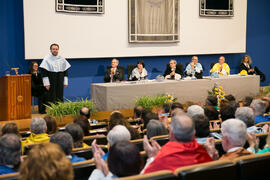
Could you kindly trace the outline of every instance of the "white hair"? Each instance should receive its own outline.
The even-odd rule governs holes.
[[[247,126],[248,127],[253,126],[254,124],[254,114],[253,110],[249,107],[241,107],[237,108],[237,109],[235,113],[235,118],[243,121]]]
[[[112,128],[109,132],[107,136],[107,139],[111,147],[112,146],[117,142],[124,141],[129,141],[131,138],[130,132],[128,130],[125,126],[121,125],[116,125],[116,126]]]
[[[263,115],[265,112],[267,108],[267,106],[265,102],[263,100],[259,99],[254,99],[251,104],[250,107],[255,111],[255,115]]]
[[[221,131],[222,135],[227,137],[230,145],[233,146],[241,146],[241,147],[245,144],[246,140],[247,128],[246,124],[242,121],[237,119],[229,119],[225,121],[224,121],[221,126]]]
[[[35,118],[31,121],[30,126],[31,132],[35,134],[41,134],[45,133],[47,128],[46,121],[42,118]]]
[[[205,115],[204,110],[201,106],[197,105],[193,105],[189,107],[188,106],[187,112],[188,116],[192,118],[193,116],[198,115]]]

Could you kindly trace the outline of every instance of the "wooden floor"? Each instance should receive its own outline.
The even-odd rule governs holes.
[[[35,112],[37,111],[33,111],[32,118],[26,119],[15,120],[7,121],[0,121],[1,127],[5,126],[3,125],[9,122],[15,122],[17,125],[20,131],[26,131],[30,129],[30,123],[33,118],[42,118],[47,115],[43,114],[39,114]],[[90,117],[93,119],[103,122],[101,121],[108,121],[110,116],[110,114],[114,111],[106,111],[102,112],[98,112]],[[74,119],[72,116],[68,116],[63,118],[62,119],[57,121],[57,125],[62,127],[69,123],[73,122],[73,118]],[[119,111],[127,118],[132,117],[133,115],[133,109],[123,109],[121,110],[117,110]]]

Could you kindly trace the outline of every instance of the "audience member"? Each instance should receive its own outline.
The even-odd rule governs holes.
[[[169,170],[173,171],[180,167],[206,162],[212,161],[211,157],[208,154],[202,145],[198,144],[195,139],[195,131],[194,124],[190,117],[186,115],[182,114],[183,115],[177,115],[172,118],[171,127],[169,135],[170,141],[160,148],[156,141],[151,141],[152,145],[150,145],[146,136],[145,135],[144,142],[144,146],[149,158],[147,161],[147,164],[145,168],[144,173],[148,173],[161,170]]]
[[[201,106],[197,105],[193,105],[189,107],[188,107],[187,111],[187,115],[191,118],[196,115],[204,115],[204,110]]]
[[[226,94],[225,99],[228,100],[230,102],[235,102],[236,101],[235,97],[231,94],[227,95]]]
[[[78,124],[82,129],[84,134],[84,136],[89,136],[90,134],[90,132],[89,132],[91,128],[88,120],[86,116],[78,115],[80,116],[78,116],[74,119],[74,123]]]
[[[208,106],[210,105],[206,106],[205,105],[204,110],[205,116],[210,120],[218,120],[219,118],[219,113],[215,107],[213,106]]]
[[[0,175],[12,173],[15,173],[20,163],[21,147],[21,143],[20,139],[17,135],[13,134],[6,134],[0,138]]]
[[[264,114],[266,110],[267,107],[265,102],[263,100],[259,99],[254,99],[251,104],[250,106],[254,112],[255,118],[255,124],[259,124],[258,123],[270,121],[270,118],[269,117],[265,117]]]
[[[49,137],[47,133],[46,135],[47,128],[46,121],[42,118],[35,118],[31,121],[30,126],[31,133],[30,135],[26,140],[22,141],[22,147],[29,144],[40,143],[47,142],[49,141]]]
[[[243,121],[236,119],[229,119],[224,122],[223,122],[221,126],[222,140],[222,145],[223,149],[226,153],[219,158],[221,160],[230,160],[230,161],[238,157],[244,156],[247,155],[251,155],[252,153],[245,149],[243,147],[246,141],[247,132],[245,123]],[[214,138],[208,138],[206,142],[205,147],[207,150],[210,156],[214,159],[218,159],[218,154],[217,150],[215,148],[215,142]]]
[[[119,177],[124,177],[139,174],[142,168],[143,164],[143,162],[138,149],[135,145],[127,141],[120,141],[122,142],[118,142],[111,147],[107,162],[107,164],[101,157],[101,153],[98,148],[94,148],[94,156],[96,167],[96,169],[94,170],[89,178],[89,180],[103,179],[116,179]]]
[[[209,95],[206,100],[205,102],[205,106],[212,106],[216,108],[217,109],[218,109],[217,102],[218,101],[216,96],[210,95]]]
[[[141,120],[142,116],[143,107],[142,106],[138,106],[134,108],[133,113],[134,111],[133,119],[136,120]]]
[[[249,107],[252,101],[253,101],[253,97],[247,96],[246,96],[243,101],[242,103],[244,103],[241,105]]]
[[[259,133],[263,133],[267,132],[268,126],[267,124],[264,128],[258,127],[255,126],[254,118],[254,114],[253,110],[249,107],[238,107],[235,113],[235,118],[241,120],[246,124],[247,128],[247,132],[250,133],[255,133],[255,134]]]
[[[82,129],[78,124],[74,123],[70,123],[65,126],[65,131],[71,135],[73,139],[73,144],[74,148],[88,147],[88,145],[84,143],[83,142],[83,131]]]
[[[83,161],[87,160],[85,158],[79,157],[73,154],[71,154],[73,146],[73,141],[72,137],[69,133],[65,132],[58,132],[51,136],[50,141],[52,143],[59,145],[60,147],[66,155],[69,160],[70,158],[71,163],[74,163]]]
[[[17,124],[13,122],[8,122],[10,123],[6,123],[2,128],[2,136],[6,134],[15,134],[19,137],[21,137],[20,132],[19,134],[19,130]]]
[[[148,139],[152,138],[152,137],[164,135],[168,134],[168,132],[164,125],[159,121],[157,120],[150,120],[148,124],[147,125],[147,132],[146,132]]]
[[[175,103],[172,103],[171,107],[171,111],[177,108],[179,108],[183,110],[183,105],[182,104],[178,102],[173,102]]]
[[[130,133],[126,127],[122,125],[117,125],[115,126],[114,126],[112,130],[110,130],[107,136],[108,144],[108,146],[109,148],[113,146],[115,143],[123,141],[129,141],[131,140],[131,136]],[[106,154],[105,153],[101,153],[105,155],[103,155],[102,154],[102,159],[106,161],[108,157],[109,153],[108,151]],[[92,146],[96,146],[95,141],[92,145]]]
[[[220,117],[222,121],[227,121],[225,120],[230,119],[235,118],[235,114],[236,108],[233,104],[229,103],[227,103],[223,104],[220,108]]]
[[[108,130],[111,130],[114,126],[118,125],[122,125],[126,127],[129,131],[131,135],[131,140],[138,139],[140,138],[140,135],[138,131],[132,127],[131,127],[129,123],[120,112],[116,111],[115,111],[111,114],[108,126]]]
[[[270,152],[270,132],[267,137],[266,144],[263,150],[259,151],[257,154],[267,153]]]
[[[84,107],[83,106],[80,110],[80,114],[81,116],[85,116],[89,121],[90,119],[91,113],[89,109],[90,108]]]
[[[51,116],[45,116],[44,119],[46,121],[47,129],[47,134],[51,135],[52,134],[56,133],[58,131],[57,122],[56,124],[56,119]]]
[[[151,119],[154,119],[159,120],[158,116],[157,114],[152,112],[149,110],[143,110],[142,114],[143,128],[144,129],[148,128],[147,127],[147,125]]]
[[[209,122],[208,118],[204,115],[200,114],[196,115],[195,114],[192,118],[193,121],[195,125],[195,133],[196,131],[195,135],[196,139],[199,144],[203,144],[207,141],[206,140],[209,136],[210,135]]]
[[[19,172],[19,180],[73,180],[73,169],[70,160],[66,158],[65,154],[63,152],[58,145],[51,143],[41,143],[43,144],[39,144],[31,149],[28,156],[25,161],[21,164]]]

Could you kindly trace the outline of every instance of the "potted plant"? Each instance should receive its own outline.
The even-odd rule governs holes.
[[[89,100],[86,98],[87,99],[82,99],[74,102],[70,100],[66,99],[66,101],[64,102],[59,102],[55,104],[51,103],[48,107],[47,105],[47,115],[49,115],[55,117],[58,121],[62,121],[64,117],[65,118],[72,118],[72,120],[75,116],[79,115],[80,109],[83,107],[88,107],[92,115],[93,114],[97,112],[97,108],[95,103],[91,100]]]

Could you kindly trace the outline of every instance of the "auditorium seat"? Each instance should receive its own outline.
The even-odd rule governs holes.
[[[143,151],[144,150],[143,143],[143,139],[138,139],[134,140],[131,140],[130,142],[136,145],[139,150],[139,151]]]
[[[94,135],[92,136],[86,136],[83,138],[83,142],[90,146],[91,146],[92,142],[96,139],[97,144],[102,145],[107,145],[108,141],[107,143],[107,137],[104,135]]]
[[[0,175],[0,180],[17,180],[19,175],[19,173],[10,173],[12,174],[8,174]]]
[[[127,65],[127,76],[128,74],[127,78],[128,76],[128,81],[130,81],[129,78],[133,70],[133,69],[137,67],[137,65]]]
[[[75,148],[73,149],[71,154],[74,154],[80,157],[82,157],[88,160],[93,158],[92,147],[86,147],[82,148]],[[100,146],[105,153],[109,151],[108,150],[107,146],[101,145]]]
[[[265,122],[257,123],[256,126],[258,127],[262,127],[267,124],[270,125],[270,120],[269,122]]]
[[[175,180],[176,178],[172,172],[168,170],[161,170],[163,171],[159,171],[155,172],[142,175],[138,175],[126,177],[120,178],[117,180]]]
[[[101,122],[97,123],[90,123],[91,130],[92,129],[98,129],[107,127],[109,125],[105,122]]]
[[[252,155],[240,157],[234,160],[235,163],[238,171],[239,179],[244,180],[264,179],[269,179],[266,177],[269,177],[270,157],[270,153],[263,153],[265,154],[253,155]]]
[[[76,163],[74,163],[72,164],[74,171],[74,180],[88,180],[88,179],[90,176],[92,172],[96,167],[95,168],[94,160],[87,160],[89,161],[84,161]]]
[[[165,145],[169,140],[169,136],[167,135],[164,135],[160,136],[156,136],[151,138],[150,141],[154,140],[158,142],[157,143],[161,146]]]
[[[238,180],[237,171],[235,163],[228,161],[223,161],[220,160],[216,161],[205,163],[188,166],[177,169],[174,173],[178,178],[180,180],[196,180],[200,179],[211,180]]]

